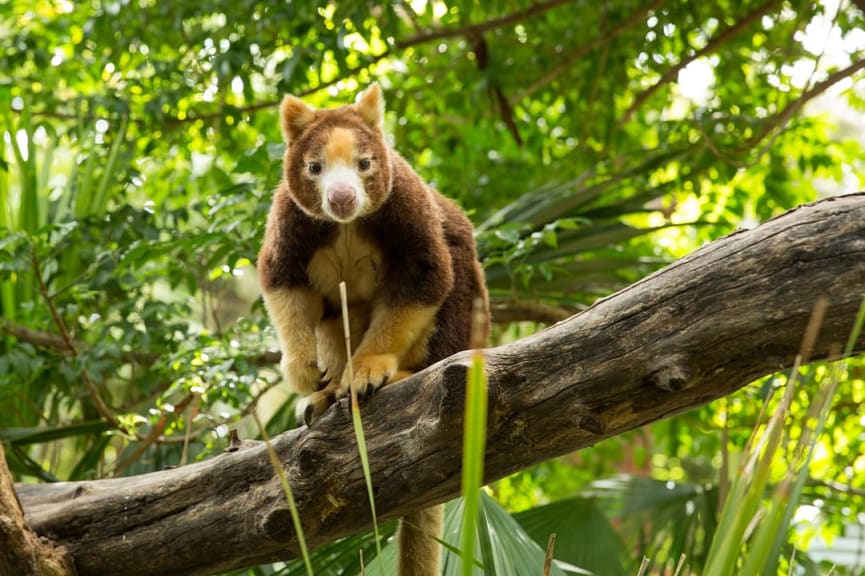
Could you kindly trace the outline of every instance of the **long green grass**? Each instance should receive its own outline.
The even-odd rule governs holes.
[[[345,369],[348,373],[349,382],[352,382],[350,393],[350,399],[352,411],[352,422],[357,443],[369,501],[375,539],[377,555],[381,556],[381,540],[375,507],[373,487],[367,449],[356,388],[353,384],[352,352],[350,338],[350,331],[346,282],[342,281],[339,286],[343,315],[343,324],[345,337],[347,360]],[[382,576],[384,576],[383,567],[379,564]]]
[[[284,469],[272,445],[265,428],[261,423],[254,411],[253,416],[261,436],[265,443],[268,456],[272,466],[278,475],[289,509],[301,554],[306,570],[307,576],[314,576],[309,553],[306,545],[305,538],[299,514],[293,494]]]
[[[461,576],[471,576],[474,569],[474,550],[476,537],[480,537],[481,549],[489,552],[491,545],[486,530],[478,530],[478,522],[482,513],[480,503],[484,464],[488,394],[488,384],[483,355],[480,349],[484,344],[479,337],[474,336],[472,362],[468,372],[465,409],[462,467],[462,496],[464,503],[464,509],[461,540],[462,564]],[[475,311],[473,315],[474,334],[478,333],[482,320],[479,310],[482,304],[475,303]],[[495,566],[486,566],[486,574],[495,574]],[[488,558],[492,555],[487,553],[483,556]],[[485,520],[481,525],[486,526]]]
[[[742,466],[735,478],[724,506],[702,576],[758,576],[777,573],[787,539],[789,526],[799,503],[802,489],[809,476],[811,460],[830,411],[843,366],[841,362],[834,362],[829,373],[818,386],[801,427],[803,432],[787,456],[786,469],[767,499],[773,465],[784,459],[788,440],[785,436],[793,395],[798,383],[799,366],[806,360],[825,311],[825,303],[818,303],[806,333],[801,352],[795,362],[781,402],[766,424],[762,434],[758,434],[759,422],[748,444]],[[851,354],[865,322],[865,299],[863,299],[843,353],[844,358]]]

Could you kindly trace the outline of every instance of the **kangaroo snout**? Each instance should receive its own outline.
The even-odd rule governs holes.
[[[340,182],[330,186],[327,191],[327,202],[332,212],[339,218],[351,218],[357,205],[358,195],[356,189],[350,183]]]

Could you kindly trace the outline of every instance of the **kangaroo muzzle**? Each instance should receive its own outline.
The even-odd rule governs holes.
[[[327,202],[331,212],[338,218],[348,220],[352,219],[358,207],[358,195],[356,189],[350,183],[340,182],[330,186],[327,191]]]

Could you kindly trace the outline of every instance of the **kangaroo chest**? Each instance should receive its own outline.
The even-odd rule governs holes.
[[[310,261],[307,271],[312,286],[334,306],[339,306],[339,282],[346,281],[349,303],[372,301],[380,284],[382,273],[382,253],[375,241],[361,232],[355,224],[340,225],[336,238],[329,244],[317,249]]]

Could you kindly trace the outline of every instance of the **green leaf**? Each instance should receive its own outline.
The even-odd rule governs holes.
[[[91,420],[63,426],[22,428],[13,427],[9,428],[0,428],[0,440],[18,445],[38,444],[75,436],[101,434],[111,429],[110,425],[106,422],[101,420]]]
[[[477,526],[479,531],[486,531],[491,546],[480,546],[479,541],[475,541],[476,551],[485,570],[475,565],[473,575],[482,576],[488,573],[507,574],[539,574],[543,569],[546,551],[538,545],[502,507],[481,491],[480,508],[483,512],[484,525],[478,522]],[[445,542],[454,543],[460,541],[464,516],[464,503],[461,498],[449,504],[445,520],[444,537]],[[463,564],[459,555],[447,549],[444,554],[442,575],[447,576],[455,576],[461,573]],[[556,576],[563,576],[564,572],[554,564],[550,574]]]
[[[595,499],[579,497],[572,497],[534,508],[515,514],[514,518],[526,532],[540,547],[545,547],[551,534],[556,534],[555,549],[555,558],[598,574],[613,576],[631,574],[627,569],[629,555],[624,543],[615,530]]]

